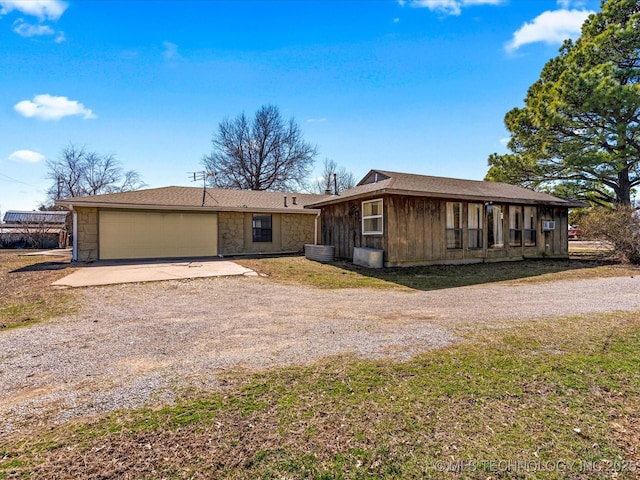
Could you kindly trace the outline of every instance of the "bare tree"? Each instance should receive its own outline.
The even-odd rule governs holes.
[[[135,190],[141,188],[145,185],[137,171],[124,171],[120,163],[113,154],[104,155],[94,152],[87,151],[84,146],[80,147],[71,144],[64,148],[59,158],[47,161],[48,173],[46,177],[54,181],[47,191],[48,200],[52,202],[59,198],[84,196]]]
[[[50,226],[42,218],[31,221],[18,222],[19,227],[15,232],[22,234],[23,237],[26,243],[25,247],[30,248],[38,249],[42,248],[45,238]]]
[[[211,153],[203,157],[202,163],[207,171],[212,174],[211,181],[214,186],[222,188],[281,191],[299,189],[309,175],[317,152],[317,147],[304,141],[300,129],[292,117],[288,122],[283,119],[277,106],[265,105],[257,111],[253,120],[249,120],[244,113],[232,120],[226,119],[222,121],[212,139],[213,149]]]
[[[353,173],[340,166],[332,159],[325,158],[323,165],[323,171],[322,175],[312,186],[311,190],[320,193],[330,192],[333,193],[338,193],[354,187],[357,183]]]

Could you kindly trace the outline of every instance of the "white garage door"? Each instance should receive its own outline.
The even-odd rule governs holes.
[[[99,259],[163,258],[209,256],[217,256],[217,215],[213,213],[193,213],[142,211],[123,211],[99,210]]]

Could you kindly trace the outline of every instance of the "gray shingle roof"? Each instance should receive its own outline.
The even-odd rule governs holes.
[[[314,213],[304,209],[306,205],[327,197],[324,195],[242,190],[212,189],[207,188],[203,203],[203,189],[198,187],[189,187],[172,186],[166,187],[91,196],[61,199],[56,201],[57,205],[89,206],[94,207],[172,209],[235,211],[266,211]]]
[[[543,193],[534,191],[517,186],[503,183],[447,178],[385,171],[381,170],[371,170],[356,187],[344,191],[339,194],[324,198],[308,205],[313,208],[353,199],[369,197],[385,194],[394,194],[468,200],[504,202],[520,204],[542,204],[572,207],[587,206],[579,202],[571,201]]]

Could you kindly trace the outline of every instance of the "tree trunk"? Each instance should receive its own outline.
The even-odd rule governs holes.
[[[631,205],[631,185],[629,175],[629,167],[626,167],[618,172],[618,187],[616,190],[617,203],[623,205]]]

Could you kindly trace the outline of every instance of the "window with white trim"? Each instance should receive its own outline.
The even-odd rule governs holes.
[[[383,234],[383,199],[375,199],[377,200],[366,201],[362,202],[362,231],[363,235],[370,235]]]

